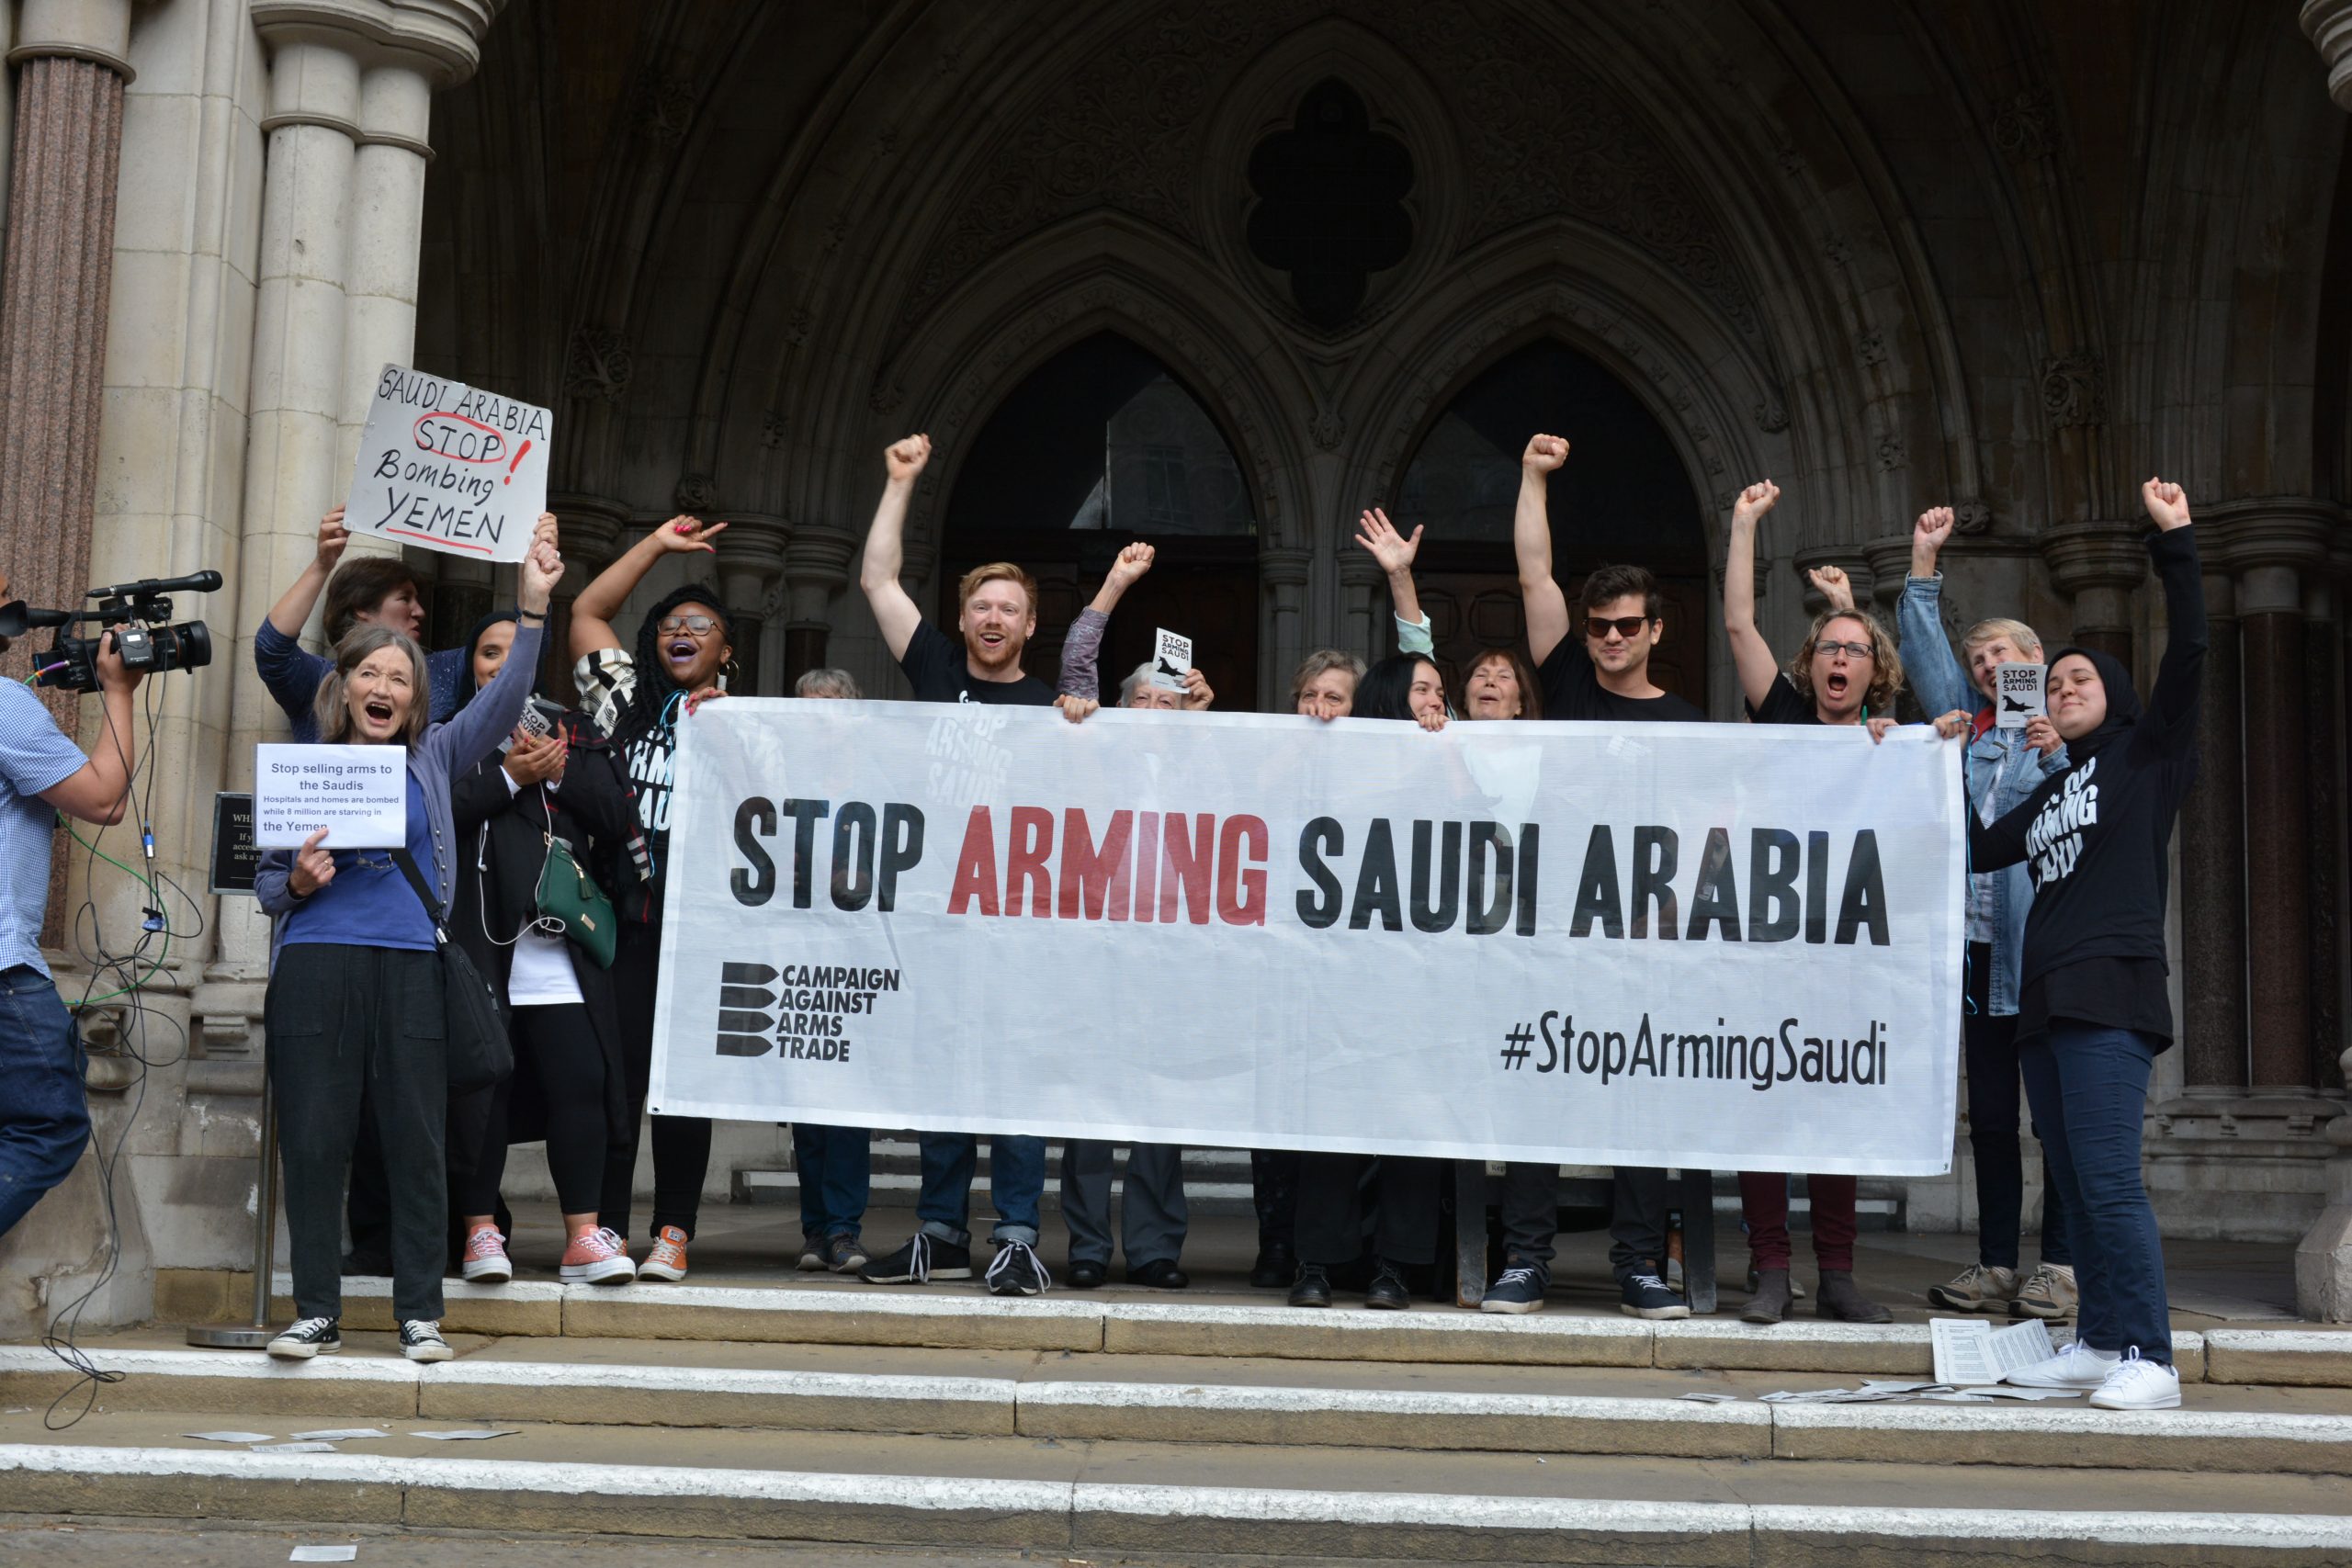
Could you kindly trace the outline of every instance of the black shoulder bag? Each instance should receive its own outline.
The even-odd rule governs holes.
[[[494,994],[463,949],[449,937],[440,909],[430,895],[415,863],[404,847],[393,850],[390,856],[424,906],[434,927],[444,985],[446,1067],[447,1089],[454,1094],[469,1093],[504,1081],[514,1071],[513,1048]]]

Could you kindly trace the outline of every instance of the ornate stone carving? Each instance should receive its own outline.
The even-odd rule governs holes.
[[[1953,502],[1955,517],[1954,533],[1962,536],[1978,536],[1991,532],[1994,513],[1989,503],[1978,499],[1969,498]]]
[[[2082,350],[2044,362],[2040,391],[2044,411],[2052,431],[2105,425],[2108,418],[2103,358],[2096,350]]]
[[[718,503],[718,492],[715,478],[705,473],[690,473],[680,477],[673,490],[673,502],[682,513],[698,513],[712,510]]]
[[[1347,432],[1347,423],[1344,417],[1335,410],[1327,407],[1317,411],[1311,420],[1308,428],[1310,435],[1319,449],[1327,451],[1338,449]]]
[[[638,86],[635,112],[636,128],[645,138],[662,147],[674,147],[683,141],[689,129],[699,96],[695,84],[689,78],[659,76],[649,73]]]
[[[1789,428],[1792,417],[1784,400],[1776,395],[1758,401],[1754,407],[1754,417],[1759,429],[1765,433],[1777,434]]]
[[[1900,435],[1890,434],[1881,438],[1876,446],[1877,464],[1883,472],[1892,472],[1903,467],[1907,459],[1907,448],[1904,440]]]
[[[784,416],[779,411],[770,410],[763,413],[759,444],[764,449],[773,451],[780,448],[786,439],[787,428]]]
[[[2012,95],[1999,105],[1993,126],[1993,140],[1997,149],[2006,155],[2019,162],[2051,156],[2056,149],[2056,109],[2048,90],[2038,86]]]
[[[1857,340],[1857,355],[1865,367],[1876,367],[1883,365],[1887,359],[1887,353],[1883,336],[1876,333],[1865,334]]]
[[[568,348],[563,377],[563,390],[569,398],[617,401],[625,392],[633,375],[633,359],[628,344],[616,331],[585,324],[575,327]]]

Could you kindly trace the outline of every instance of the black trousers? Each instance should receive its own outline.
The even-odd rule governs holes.
[[[530,1074],[545,1105],[547,1156],[561,1210],[566,1214],[597,1213],[609,1142],[604,1086],[605,1061],[586,1007],[577,1003],[517,1007],[508,1013],[517,1076]],[[493,1089],[480,1152],[458,1193],[462,1214],[495,1214],[505,1165],[513,1078]]]
[[[649,1083],[658,965],[659,931],[639,925],[623,925],[611,972],[628,1096],[628,1120],[624,1137],[615,1141],[605,1161],[599,1223],[625,1237],[628,1235],[635,1169]],[[656,1194],[648,1235],[654,1238],[664,1226],[674,1226],[692,1238],[711,1148],[711,1122],[706,1118],[656,1116],[650,1120]]]
[[[388,1176],[395,1317],[436,1321],[442,1316],[447,1197],[445,1143],[447,1064],[441,972],[435,953],[307,942],[282,948],[276,964],[266,1009],[269,1074],[277,1100],[280,1155],[295,1300],[300,1316],[340,1316],[340,1220],[345,1187],[364,1111],[379,1146]]]
[[[1363,1175],[1374,1156],[1311,1152],[1301,1154],[1296,1212],[1296,1250],[1300,1262],[1329,1267],[1345,1264],[1363,1255],[1364,1192]],[[1441,1173],[1451,1169],[1450,1163],[1430,1158],[1379,1156],[1373,1199],[1373,1250],[1379,1258],[1401,1264],[1428,1264],[1435,1261],[1441,1202]]]
[[[1261,1249],[1293,1246],[1296,1222],[1301,1154],[1294,1150],[1252,1150],[1250,1156],[1253,1203],[1258,1220]]]

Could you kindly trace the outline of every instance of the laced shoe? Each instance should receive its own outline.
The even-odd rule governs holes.
[[[402,1323],[400,1337],[403,1355],[410,1360],[417,1362],[443,1362],[453,1359],[454,1352],[440,1333],[436,1321],[410,1320]]]
[[[684,1279],[688,1269],[687,1252],[688,1236],[680,1227],[666,1225],[658,1230],[655,1243],[642,1264],[637,1267],[636,1277],[641,1280],[678,1281]]]
[[[826,1238],[824,1245],[825,1267],[830,1271],[842,1274],[857,1272],[867,1265],[870,1257],[857,1235],[844,1233],[838,1233]]]
[[[1931,1287],[1927,1293],[1931,1303],[1950,1310],[1971,1313],[2004,1313],[2009,1311],[2011,1303],[2018,1293],[2016,1275],[2014,1269],[1980,1264],[1972,1265],[1947,1283]]]
[[[986,1271],[985,1280],[990,1293],[1001,1296],[1036,1296],[1051,1287],[1051,1277],[1029,1243],[1009,1239],[1001,1243]]]
[[[1382,1258],[1366,1291],[1365,1306],[1374,1310],[1400,1311],[1409,1309],[1411,1303],[1410,1292],[1398,1267]]]
[[[505,1283],[513,1279],[513,1265],[503,1247],[505,1238],[494,1224],[476,1226],[468,1232],[461,1265],[462,1279],[470,1283]]]
[[[861,1279],[869,1283],[924,1283],[933,1279],[967,1280],[971,1277],[969,1247],[956,1245],[919,1231],[907,1244],[887,1257],[870,1261],[858,1271]]]
[[[1332,1288],[1327,1270],[1323,1265],[1304,1264],[1299,1267],[1297,1276],[1288,1293],[1287,1303],[1294,1307],[1329,1308],[1333,1303]]]
[[[800,1271],[823,1271],[827,1266],[822,1238],[813,1235],[805,1236],[797,1261],[797,1269]]]
[[[2096,1350],[2076,1339],[2053,1356],[2012,1373],[2003,1381],[2016,1386],[2082,1390],[2098,1390],[2121,1359],[2118,1353]]]
[[[338,1352],[342,1348],[338,1318],[330,1316],[301,1318],[270,1340],[266,1352],[273,1358],[287,1359],[308,1359],[319,1354]]]
[[[2181,1403],[2178,1374],[2174,1367],[2143,1359],[2135,1345],[2126,1350],[2087,1401],[2095,1407],[2114,1410],[2152,1410],[2177,1408]]]
[[[637,1271],[619,1235],[606,1227],[582,1232],[571,1239],[560,1261],[560,1279],[566,1282],[576,1282],[621,1284],[633,1281]]]
[[[2037,1267],[2018,1290],[2008,1307],[2012,1316],[2039,1318],[2047,1321],[2061,1321],[2074,1317],[2079,1306],[2079,1294],[2074,1269],[2070,1265],[2043,1262]]]
[[[1690,1307],[1683,1298],[1668,1288],[1666,1282],[1657,1274],[1636,1273],[1626,1277],[1621,1283],[1621,1312],[1628,1315],[1647,1320],[1679,1320],[1690,1317]]]
[[[1513,1265],[1508,1268],[1487,1287],[1479,1303],[1480,1312],[1517,1314],[1535,1312],[1542,1309],[1548,1286],[1548,1272],[1539,1265]]]

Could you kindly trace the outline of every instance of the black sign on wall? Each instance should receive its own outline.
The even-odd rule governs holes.
[[[223,792],[216,795],[209,862],[209,891],[215,894],[254,894],[260,852],[254,843],[254,807],[252,794]]]

